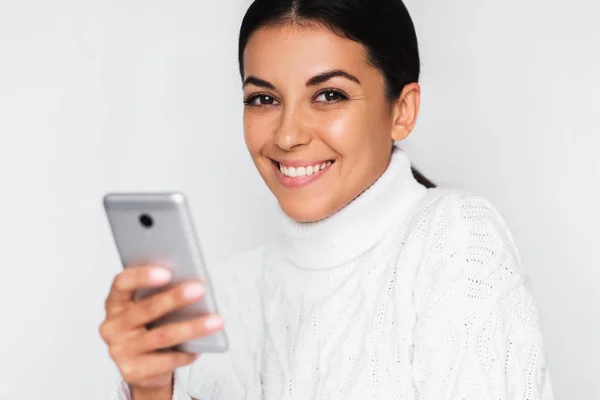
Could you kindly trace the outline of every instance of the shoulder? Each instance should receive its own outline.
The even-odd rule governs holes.
[[[506,222],[501,212],[491,201],[486,198],[464,190],[448,189],[428,189],[428,196],[430,200],[424,207],[424,211],[425,217],[435,221],[444,220],[451,223],[467,225],[475,223],[483,223],[497,226],[501,230],[504,235],[509,234],[506,230]]]
[[[493,381],[506,383],[506,387],[501,387],[502,392],[519,387],[534,387],[543,379],[547,382],[539,317],[527,279],[523,270],[515,242],[502,214],[488,199],[464,191],[446,190],[424,212],[420,222],[425,228],[419,251],[420,255],[412,291],[415,310],[413,370],[416,384],[425,395],[438,399],[446,389],[442,384],[450,376],[454,382],[453,391],[460,398],[466,397]]]
[[[493,252],[495,248],[513,252],[515,257],[519,256],[513,236],[502,213],[491,201],[484,197],[466,191],[449,189],[442,189],[425,208],[420,218],[422,224],[426,225],[428,233],[427,238],[430,246],[447,249],[446,256],[451,255],[453,250],[457,250],[461,247],[478,245],[483,252],[483,246],[489,252]]]
[[[416,225],[423,231],[419,245],[421,256],[416,278],[415,289],[417,296],[426,301],[432,294],[451,293],[457,296],[469,299],[480,299],[498,297],[522,283],[525,278],[517,246],[505,219],[499,209],[487,199],[466,191],[444,189],[422,212]]]

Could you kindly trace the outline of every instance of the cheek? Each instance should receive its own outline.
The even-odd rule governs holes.
[[[322,139],[338,153],[345,155],[357,148],[363,146],[369,139],[370,121],[366,112],[363,110],[355,108],[348,108],[326,113],[321,117],[315,126],[317,132],[319,132]]]
[[[259,155],[261,150],[265,145],[268,139],[266,132],[268,132],[261,126],[260,119],[255,115],[245,113],[243,118],[244,136],[245,142],[250,154],[254,157]]]

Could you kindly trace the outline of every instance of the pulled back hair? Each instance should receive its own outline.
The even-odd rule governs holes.
[[[255,0],[245,14],[240,30],[238,46],[238,56],[240,75],[244,77],[244,68],[243,53],[252,34],[263,27],[281,25],[286,23],[301,24],[316,24],[325,27],[340,36],[362,44],[366,50],[367,61],[382,72],[385,82],[385,94],[390,103],[398,99],[404,87],[409,83],[418,82],[420,73],[420,60],[417,37],[412,19],[402,0]],[[416,180],[427,188],[437,187],[415,168],[411,168]]]

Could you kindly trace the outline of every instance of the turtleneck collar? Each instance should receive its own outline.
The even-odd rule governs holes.
[[[329,217],[315,222],[296,222],[282,213],[283,234],[281,240],[283,254],[286,259],[297,267],[305,269],[329,269],[346,263],[368,251],[396,224],[401,223],[409,213],[410,209],[428,190],[415,180],[411,170],[411,164],[407,155],[400,147],[394,145],[390,163],[387,169],[374,184],[347,205]]]

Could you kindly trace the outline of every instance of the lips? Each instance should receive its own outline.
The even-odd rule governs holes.
[[[328,161],[320,164],[310,165],[306,166],[297,166],[297,167],[281,164],[283,163],[278,163],[279,169],[282,174],[288,177],[295,178],[299,178],[307,176],[311,176],[318,173],[322,172],[332,165],[332,161]]]
[[[272,160],[273,167],[280,184],[289,189],[296,189],[304,187],[312,183],[324,175],[335,164],[335,160],[330,160],[319,162],[287,161],[278,161]]]

